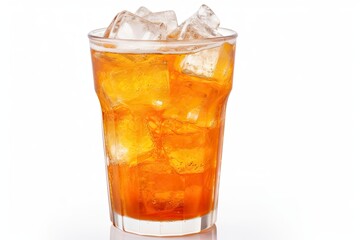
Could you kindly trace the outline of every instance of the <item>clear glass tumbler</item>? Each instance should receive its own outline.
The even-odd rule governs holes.
[[[102,109],[104,146],[105,150],[111,220],[115,226],[128,232],[146,235],[165,236],[182,235],[199,232],[210,227],[215,223],[218,198],[218,192],[226,103],[231,90],[234,65],[235,45],[237,34],[233,31],[226,29],[219,29],[222,36],[207,39],[159,41],[108,39],[102,37],[106,29],[98,29],[89,33],[95,88]]]

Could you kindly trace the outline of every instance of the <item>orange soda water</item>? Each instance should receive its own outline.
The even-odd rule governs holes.
[[[202,50],[201,54],[217,55],[217,60],[208,59],[203,63],[211,66],[203,69],[191,64],[199,60],[199,53],[192,51],[177,54],[169,53],[162,54],[140,53],[132,54],[91,50],[95,87],[102,109],[104,142],[107,164],[107,174],[111,208],[114,213],[136,219],[156,221],[169,221],[190,219],[206,215],[216,209],[225,115],[226,102],[232,87],[232,81],[235,45],[226,42],[214,49]]]

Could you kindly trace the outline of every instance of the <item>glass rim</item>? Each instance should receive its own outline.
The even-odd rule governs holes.
[[[105,28],[102,28],[91,31],[88,35],[90,42],[90,48],[94,50],[103,52],[124,53],[151,53],[176,54],[193,52],[197,52],[206,49],[218,47],[225,43],[235,44],[237,36],[236,32],[232,30],[224,28],[219,28],[219,33],[223,35],[211,38],[200,39],[184,40],[145,40],[123,39],[114,39],[104,38],[103,35],[106,29]]]
[[[230,41],[237,38],[238,34],[233,30],[226,28],[218,28],[219,32],[222,33],[228,33],[224,35],[208,38],[201,39],[181,40],[172,39],[170,40],[148,40],[126,39],[114,39],[106,38],[102,36],[99,36],[99,33],[104,33],[106,29],[107,28],[101,28],[90,31],[88,34],[88,38],[91,40],[104,42],[109,43],[113,43],[117,44],[122,42],[124,43],[128,42],[135,43],[152,43],[155,45],[159,44],[164,45],[164,44],[169,45],[167,44],[174,45],[192,45],[201,44],[199,45],[219,42],[223,42]]]

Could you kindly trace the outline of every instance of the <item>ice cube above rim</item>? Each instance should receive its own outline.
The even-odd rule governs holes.
[[[148,8],[141,6],[135,13],[135,15],[142,17],[147,20],[154,23],[165,23],[167,35],[174,31],[178,26],[176,13],[172,10],[163,11],[159,12],[154,12],[150,11]]]
[[[161,23],[155,23],[151,22],[132,13],[127,11],[123,11],[118,13],[104,33],[104,38],[121,39],[146,40],[165,40],[166,36],[166,28],[165,24]]]
[[[166,11],[154,12],[145,7],[140,7],[134,14],[127,11],[123,11],[117,14],[105,31],[104,38],[115,39],[138,40],[187,40],[213,38],[221,36],[218,32],[218,28],[220,24],[219,19],[209,7],[204,4],[197,11],[180,25],[178,25],[177,18],[175,12],[171,10]]]
[[[152,13],[149,9],[143,6],[141,6],[135,13],[135,15],[138,15],[139,17],[143,17],[151,13]]]
[[[197,39],[212,38],[216,37],[221,36],[218,32],[218,28],[220,24],[219,18],[215,14],[207,5],[203,4],[198,10],[198,11],[185,21],[169,35],[168,34],[168,39],[187,40]]]

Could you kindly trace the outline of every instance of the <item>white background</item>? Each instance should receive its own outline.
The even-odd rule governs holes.
[[[176,9],[180,22],[193,13],[203,2],[212,7],[222,21],[222,26],[235,29],[239,33],[233,90],[228,105],[217,229],[217,239],[276,240],[360,239],[360,115],[360,2],[356,0],[220,0],[198,1],[132,0],[124,1],[108,0],[96,1],[2,0],[0,4],[1,14],[0,131],[0,239],[53,240],[110,240],[110,234],[102,144],[100,108],[94,91],[87,33],[93,29],[106,26],[116,13],[124,9],[134,11],[143,4],[154,11]],[[117,239],[129,239],[125,235]]]

